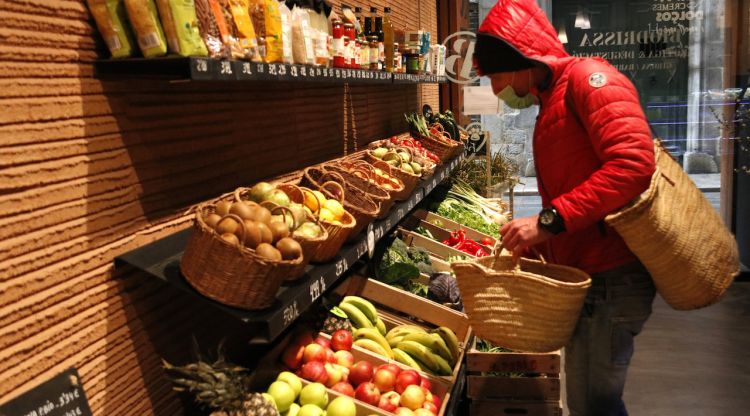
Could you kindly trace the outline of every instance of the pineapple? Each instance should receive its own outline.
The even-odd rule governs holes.
[[[196,401],[217,410],[211,416],[280,416],[275,405],[266,400],[261,394],[248,392],[246,379],[247,369],[219,360],[211,365],[201,361],[181,367],[174,366],[163,360],[164,368],[171,373],[170,378],[175,385],[174,390],[180,392],[188,391],[195,394]]]

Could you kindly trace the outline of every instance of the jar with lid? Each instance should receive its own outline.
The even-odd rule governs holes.
[[[420,57],[419,50],[415,49],[408,49],[404,51],[406,69],[406,73],[411,74],[420,74]]]
[[[370,60],[369,55],[369,43],[365,37],[360,37],[360,52],[359,65],[360,63],[359,69],[369,69]]]
[[[377,35],[368,37],[369,45],[369,64],[370,62],[369,70],[379,70],[379,44]]]
[[[393,52],[394,50],[393,57],[393,64],[394,72],[397,73],[401,73],[403,69],[401,52],[399,50],[399,44],[394,42],[393,47]]]
[[[333,60],[333,66],[340,68],[345,67],[345,59],[344,27],[342,22],[339,20],[335,20],[331,22],[332,28],[332,38]]]
[[[345,67],[353,67],[353,63],[355,50],[356,40],[356,31],[354,25],[351,23],[344,23],[344,37],[349,39],[346,47],[345,58]]]
[[[359,69],[360,67],[360,52],[361,48],[360,39],[355,37],[354,42],[354,46],[352,55],[351,59],[350,68],[355,69]]]

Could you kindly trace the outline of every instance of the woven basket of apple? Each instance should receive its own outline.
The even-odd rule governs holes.
[[[392,170],[389,164],[386,170],[375,167],[367,161],[360,159],[346,158],[342,158],[335,161],[336,165],[349,169],[354,175],[364,179],[388,192],[391,199],[395,202],[398,195],[403,193],[404,185],[402,181],[396,177],[392,175]]]
[[[381,146],[380,148],[369,150],[365,153],[365,159],[373,166],[382,170],[386,169],[390,166],[392,175],[400,179],[404,184],[404,190],[397,196],[396,200],[407,200],[419,183],[421,176],[421,166],[416,163],[411,164],[411,154],[406,151],[400,151],[390,150]]]
[[[276,293],[283,281],[301,276],[307,261],[304,257],[302,247],[298,241],[290,237],[288,227],[278,226],[277,221],[285,225],[291,214],[288,208],[277,208],[272,211],[255,203],[221,201],[215,204],[202,204],[195,209],[194,229],[180,263],[180,270],[190,285],[203,295],[224,304],[250,310],[262,309],[272,305]]]
[[[422,142],[413,138],[409,133],[394,136],[389,139],[372,142],[367,146],[371,149],[375,149],[383,147],[389,150],[402,151],[409,151],[412,156],[412,161],[421,166],[422,177],[425,178],[432,175],[436,166],[442,163],[439,157],[429,150],[423,147]]]
[[[380,219],[387,217],[391,207],[393,206],[394,201],[389,192],[375,184],[371,177],[372,173],[370,170],[360,167],[347,168],[336,163],[332,162],[323,165],[323,169],[327,173],[327,177],[341,184],[345,184],[355,187],[364,192],[379,206],[379,210],[377,218]]]
[[[465,146],[459,141],[459,137],[453,140],[448,132],[444,130],[443,125],[436,123],[429,128],[429,136],[419,136],[419,140],[423,143],[423,147],[429,150],[439,157],[444,162],[456,156],[462,152]]]
[[[273,217],[272,225],[285,231],[301,245],[304,255],[308,262],[313,261],[319,262],[328,260],[322,257],[324,254],[334,250],[337,252],[341,246],[338,242],[338,235],[342,229],[353,226],[353,218],[343,218],[343,213],[337,212],[339,219],[346,221],[346,225],[341,221],[339,229],[332,229],[338,234],[332,237],[322,219],[320,210],[314,211],[305,204],[304,197],[301,190],[283,183],[274,185],[266,182],[261,182],[250,188],[238,188],[235,192],[235,201],[254,202],[266,207],[278,209],[282,208],[292,214],[282,218],[277,216]],[[333,219],[326,217],[325,220],[330,223]],[[286,224],[287,229],[283,230]]]

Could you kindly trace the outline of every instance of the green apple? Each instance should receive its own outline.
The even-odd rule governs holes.
[[[415,174],[421,174],[422,170],[422,166],[415,162],[411,162],[410,164]]]
[[[274,381],[269,387],[267,393],[272,396],[275,401],[278,412],[283,412],[287,411],[295,400],[296,396],[294,389],[290,385],[283,381]]]
[[[292,404],[287,412],[283,413],[282,416],[298,416],[301,408],[301,406],[296,403],[292,403]]]
[[[315,405],[311,404],[306,404],[301,407],[297,416],[323,416],[324,414],[324,410],[319,407]]]
[[[378,147],[372,151],[372,155],[377,158],[380,159],[382,159],[384,155],[388,152],[388,149],[384,147]]]
[[[263,398],[273,405],[275,409],[276,408],[278,410],[275,399],[270,394],[266,393],[262,393]]]
[[[349,397],[345,396],[340,396],[331,401],[331,402],[326,409],[327,416],[356,416],[357,409],[354,400]]]
[[[318,383],[312,383],[302,388],[299,398],[299,403],[303,405],[312,404],[322,409],[327,406],[329,398],[325,385]]]
[[[295,399],[299,395],[302,389],[302,383],[299,377],[291,372],[286,371],[281,373],[277,377],[276,381],[283,381],[287,383],[294,390],[295,394]]]

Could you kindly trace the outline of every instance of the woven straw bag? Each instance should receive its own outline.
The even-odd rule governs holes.
[[[457,280],[467,316],[477,336],[499,346],[519,351],[538,352],[554,351],[564,346],[570,338],[575,327],[591,281],[589,275],[579,269],[524,258],[518,259],[511,256],[498,254],[503,250],[497,249],[497,255],[470,261],[455,262],[451,265]]]
[[[739,258],[736,240],[727,229],[718,214],[685,172],[657,140],[655,144],[656,170],[652,178],[649,189],[626,207],[606,217],[605,221],[621,235],[629,248],[650,272],[659,293],[672,308],[679,310],[688,310],[700,308],[717,302],[739,272]]]
[[[277,292],[283,281],[290,276],[296,277],[304,271],[301,267],[303,260],[303,256],[293,261],[271,261],[257,255],[254,250],[241,245],[234,245],[220,238],[217,233],[204,222],[205,216],[216,211],[214,204],[203,204],[196,209],[194,228],[180,263],[180,269],[187,282],[201,294],[220,303],[240,308],[254,310],[266,308],[273,304]],[[224,217],[222,221],[231,218],[238,222],[244,232],[243,220],[239,217],[231,214]]]

